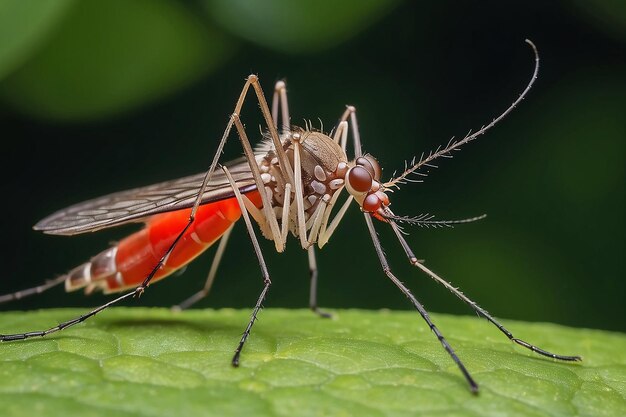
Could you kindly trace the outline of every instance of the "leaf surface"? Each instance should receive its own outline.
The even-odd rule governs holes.
[[[408,415],[459,416],[617,416],[626,414],[626,335],[546,324],[507,322],[509,329],[517,336],[558,353],[583,355],[583,363],[567,364],[544,359],[513,345],[493,327],[479,318],[432,315],[437,324],[481,386],[480,395],[472,396],[457,368],[415,312],[339,310],[333,320],[323,320],[304,310],[264,309],[245,348],[240,368],[231,368],[230,359],[250,314],[246,310],[196,310],[180,313],[158,308],[116,308],[80,325],[41,339],[0,344],[0,401],[3,405],[3,417],[40,415],[53,416],[243,416],[404,416]],[[66,309],[24,313],[18,312],[0,314],[0,331],[7,333],[45,328],[85,312]]]

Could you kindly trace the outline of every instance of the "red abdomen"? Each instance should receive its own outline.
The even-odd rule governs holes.
[[[191,208],[152,216],[146,223],[146,227],[120,241],[117,245],[99,254],[90,261],[69,272],[65,287],[69,291],[85,287],[88,292],[99,289],[106,293],[119,291],[139,285],[150,274],[188,222]],[[235,197],[200,206],[197,210],[195,220],[181,238],[161,269],[157,272],[152,280],[154,282],[167,276],[191,261],[218,240],[241,216],[241,211]],[[258,191],[246,194],[257,206],[261,205]]]

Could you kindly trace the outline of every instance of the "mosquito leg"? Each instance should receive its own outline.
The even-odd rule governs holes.
[[[201,300],[206,297],[209,293],[215,278],[220,263],[230,236],[233,226],[231,226],[222,236],[219,242],[219,244],[209,271],[209,273],[203,289],[194,294],[177,305],[172,306],[172,310],[179,311],[187,309]]]
[[[307,229],[305,219],[302,181],[301,156],[301,136],[298,134],[292,134],[293,147],[294,169],[295,191],[294,199],[295,199],[297,214],[296,224],[302,249],[308,249],[311,243],[307,235]]]
[[[356,108],[353,106],[347,106],[340,120],[340,124],[350,119],[351,128],[353,137],[354,151],[355,159],[362,156],[362,150],[360,137],[358,125],[356,115]]]
[[[225,144],[233,126],[236,126],[243,148],[262,198],[266,218],[270,224],[277,251],[281,252],[285,249],[282,240],[277,238],[280,234],[277,220],[268,198],[262,191],[264,187],[251,145],[240,119],[240,114],[250,87],[253,87],[263,116],[269,131],[282,171],[287,175],[287,182],[293,184],[293,171],[284,150],[277,131],[276,124],[270,110],[256,75],[250,74],[247,78],[225,130],[211,165],[204,178],[202,188],[205,188],[217,165]],[[280,97],[283,117],[289,118],[285,88],[280,88],[278,96]],[[200,201],[194,207],[195,212]]]
[[[290,124],[289,109],[288,105],[287,96],[286,84],[283,80],[276,82],[274,89],[272,104],[272,119],[276,127],[278,127],[278,114],[279,106],[280,104],[281,116],[281,120],[282,124],[280,128],[282,134],[290,132]]]
[[[306,223],[306,227],[310,229],[308,240],[308,244],[307,248],[314,245],[318,238],[324,218],[325,218],[326,210],[331,199],[331,197],[326,193],[319,202],[318,206],[314,212],[311,217]]]
[[[297,212],[297,225],[300,242],[303,249],[308,249],[308,243],[305,220],[303,195],[302,180],[301,157],[300,153],[301,145],[300,140],[302,139],[298,133],[293,136],[293,142],[294,148],[293,150],[294,160],[295,199]]]
[[[478,390],[478,386],[464,365],[458,357],[450,345],[429,317],[429,315],[423,306],[410,291],[392,272],[387,261],[372,221],[370,213],[364,213],[364,215],[375,249],[384,272],[390,279],[404,294],[418,311],[431,330],[436,336],[442,345],[457,365],[468,383],[472,392],[477,394]]]
[[[2,295],[0,295],[0,304],[7,302],[24,298],[33,295],[43,293],[49,289],[57,286],[65,281],[67,277],[63,275],[53,279],[47,281],[40,285],[11,293]]]
[[[314,246],[308,247],[308,256],[310,276],[310,294],[309,305],[311,310],[315,313],[321,317],[326,318],[331,318],[334,316],[332,314],[319,309],[317,299],[318,269],[316,259]]]
[[[251,74],[246,81],[254,88],[261,111],[264,118],[274,145],[276,155],[283,170],[287,175],[287,181],[293,184],[293,170],[284,150],[278,134],[276,126],[275,126],[262,90],[258,81],[258,76]],[[239,111],[234,113],[239,114]]]
[[[333,140],[341,147],[344,152],[346,151],[347,143],[348,124],[347,121],[341,121],[338,125],[333,136]]]
[[[485,310],[448,282],[443,279],[418,261],[402,235],[397,225],[391,221],[390,224],[401,244],[408,258],[410,263],[420,269],[437,282],[441,284],[473,309],[478,315],[483,317],[493,324],[512,341],[519,345],[539,354],[545,356],[555,359],[566,361],[579,361],[583,359],[579,356],[570,356],[554,354],[531,344],[523,340],[517,338]]]
[[[287,97],[286,83],[282,80],[275,83],[274,93],[272,103],[272,116],[275,126],[278,126],[278,108],[280,104],[281,116],[281,134],[290,133],[290,119],[288,102]],[[286,245],[289,222],[289,214],[292,188],[292,184],[286,181],[284,190],[283,207],[281,218],[280,237],[283,247]]]
[[[232,129],[235,119],[240,113],[251,84],[258,81],[256,76],[249,76],[246,81],[238,99],[235,105],[234,111],[230,117],[215,154],[210,166],[203,180],[202,189],[205,188],[215,169],[223,152],[223,149]],[[195,205],[193,209],[197,209]]]
[[[135,290],[125,294],[85,314],[78,317],[59,324],[46,330],[4,335],[0,335],[0,342],[28,339],[32,337],[42,337],[55,332],[63,330],[74,325],[82,322],[92,317],[114,304],[127,298],[135,296],[138,292]]]
[[[340,192],[336,192],[333,196],[333,198],[327,209],[327,213],[325,213],[325,218],[322,223],[322,227],[318,239],[318,246],[321,248],[327,243],[334,232],[350,206],[353,200],[353,196],[350,194],[335,216],[328,227],[326,227],[329,221],[330,211],[336,200],[335,197],[339,196]]]
[[[276,250],[279,252],[283,252],[285,247],[281,238],[281,231],[279,227],[277,218],[271,203],[270,198],[265,191],[265,186],[262,179],[260,170],[255,158],[253,150],[244,128],[237,114],[233,115],[235,125],[237,129],[244,152],[247,159],[263,204],[263,210],[265,217],[269,223],[273,239],[275,243]]]
[[[239,366],[239,359],[245,343],[250,334],[253,325],[257,318],[258,313],[262,307],[262,304],[265,299],[271,283],[270,276],[257,239],[249,216],[242,197],[230,173],[226,167],[222,167],[228,179],[239,204],[245,224],[261,269],[264,285],[263,289],[258,299],[254,308],[249,322],[235,351],[232,361],[232,365],[236,367]]]
[[[283,247],[286,244],[289,228],[289,214],[291,207],[290,198],[292,189],[291,184],[287,183],[285,185],[283,201],[283,206],[281,218],[281,239],[283,243]]]

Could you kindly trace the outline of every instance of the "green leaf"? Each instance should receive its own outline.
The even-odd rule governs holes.
[[[0,4],[0,80],[24,62],[43,43],[47,37],[62,19],[73,4],[75,0],[59,0],[43,2],[34,2],[19,0],[2,0]]]
[[[626,336],[602,331],[567,328],[551,324],[505,323],[513,333],[546,349],[565,354],[582,354],[583,363],[561,363],[538,356],[512,344],[491,325],[477,318],[436,315],[432,317],[481,386],[480,394],[473,397],[459,371],[416,312],[338,311],[334,320],[323,320],[304,310],[263,310],[244,351],[240,368],[230,367],[231,356],[249,316],[249,310],[198,310],[175,314],[166,309],[119,308],[110,310],[85,323],[41,339],[0,344],[0,398],[4,416],[175,416],[394,416],[417,415],[462,416],[614,416],[626,414]],[[0,314],[0,329],[5,333],[45,328],[84,312],[70,309],[23,313],[17,312]]]
[[[355,36],[377,20],[381,18],[397,4],[399,0],[370,0],[348,1],[314,0],[268,0],[264,1],[246,0],[205,0],[204,3],[211,16],[225,29],[238,36],[260,45],[280,51],[294,53],[309,53],[334,46]]]
[[[197,79],[223,62],[232,49],[225,36],[207,26],[202,17],[181,3],[165,0],[107,1],[80,1],[42,50],[0,86],[0,96],[23,112],[43,118],[67,120],[79,120],[99,118],[131,109],[172,92]]]

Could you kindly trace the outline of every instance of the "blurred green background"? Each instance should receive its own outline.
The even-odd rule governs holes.
[[[582,1],[543,2],[449,1],[435,2],[367,1],[137,0],[23,2],[19,0],[1,0],[0,5],[0,123],[2,127],[3,235],[1,294],[32,285],[69,270],[137,228],[132,226],[69,238],[48,236],[30,230],[34,223],[55,210],[97,195],[205,171],[247,74],[258,73],[267,93],[280,78],[288,82],[293,123],[321,119],[328,131],[348,103],[357,106],[364,149],[378,157],[387,178],[407,160],[489,122],[512,102],[526,85],[533,68],[533,55],[523,39],[532,39],[539,48],[542,64],[538,81],[522,105],[490,133],[445,161],[422,184],[408,184],[392,196],[393,210],[400,214],[436,213],[439,218],[461,218],[487,213],[487,220],[449,230],[411,229],[408,239],[419,257],[497,317],[626,331],[624,268],[624,165],[626,133],[626,4],[622,2]],[[411,307],[381,271],[357,206],[351,209],[328,246],[317,253],[320,270],[320,306],[407,309]],[[243,226],[238,224],[211,295],[200,306],[252,307],[261,288],[260,272]],[[274,284],[265,305],[275,307],[307,307],[309,286],[306,254],[292,238],[285,254],[276,254],[270,241],[262,242]],[[431,311],[472,314],[458,299],[409,266],[391,233],[379,224],[381,239],[396,273]],[[142,305],[172,305],[201,287],[212,256],[211,250],[180,275],[153,286],[140,301]],[[65,294],[60,288],[44,295],[1,306],[4,310],[57,306],[93,306],[109,298],[99,295]],[[257,135],[260,119],[253,103],[243,113],[251,137]],[[225,159],[241,154],[235,139],[227,148]]]

